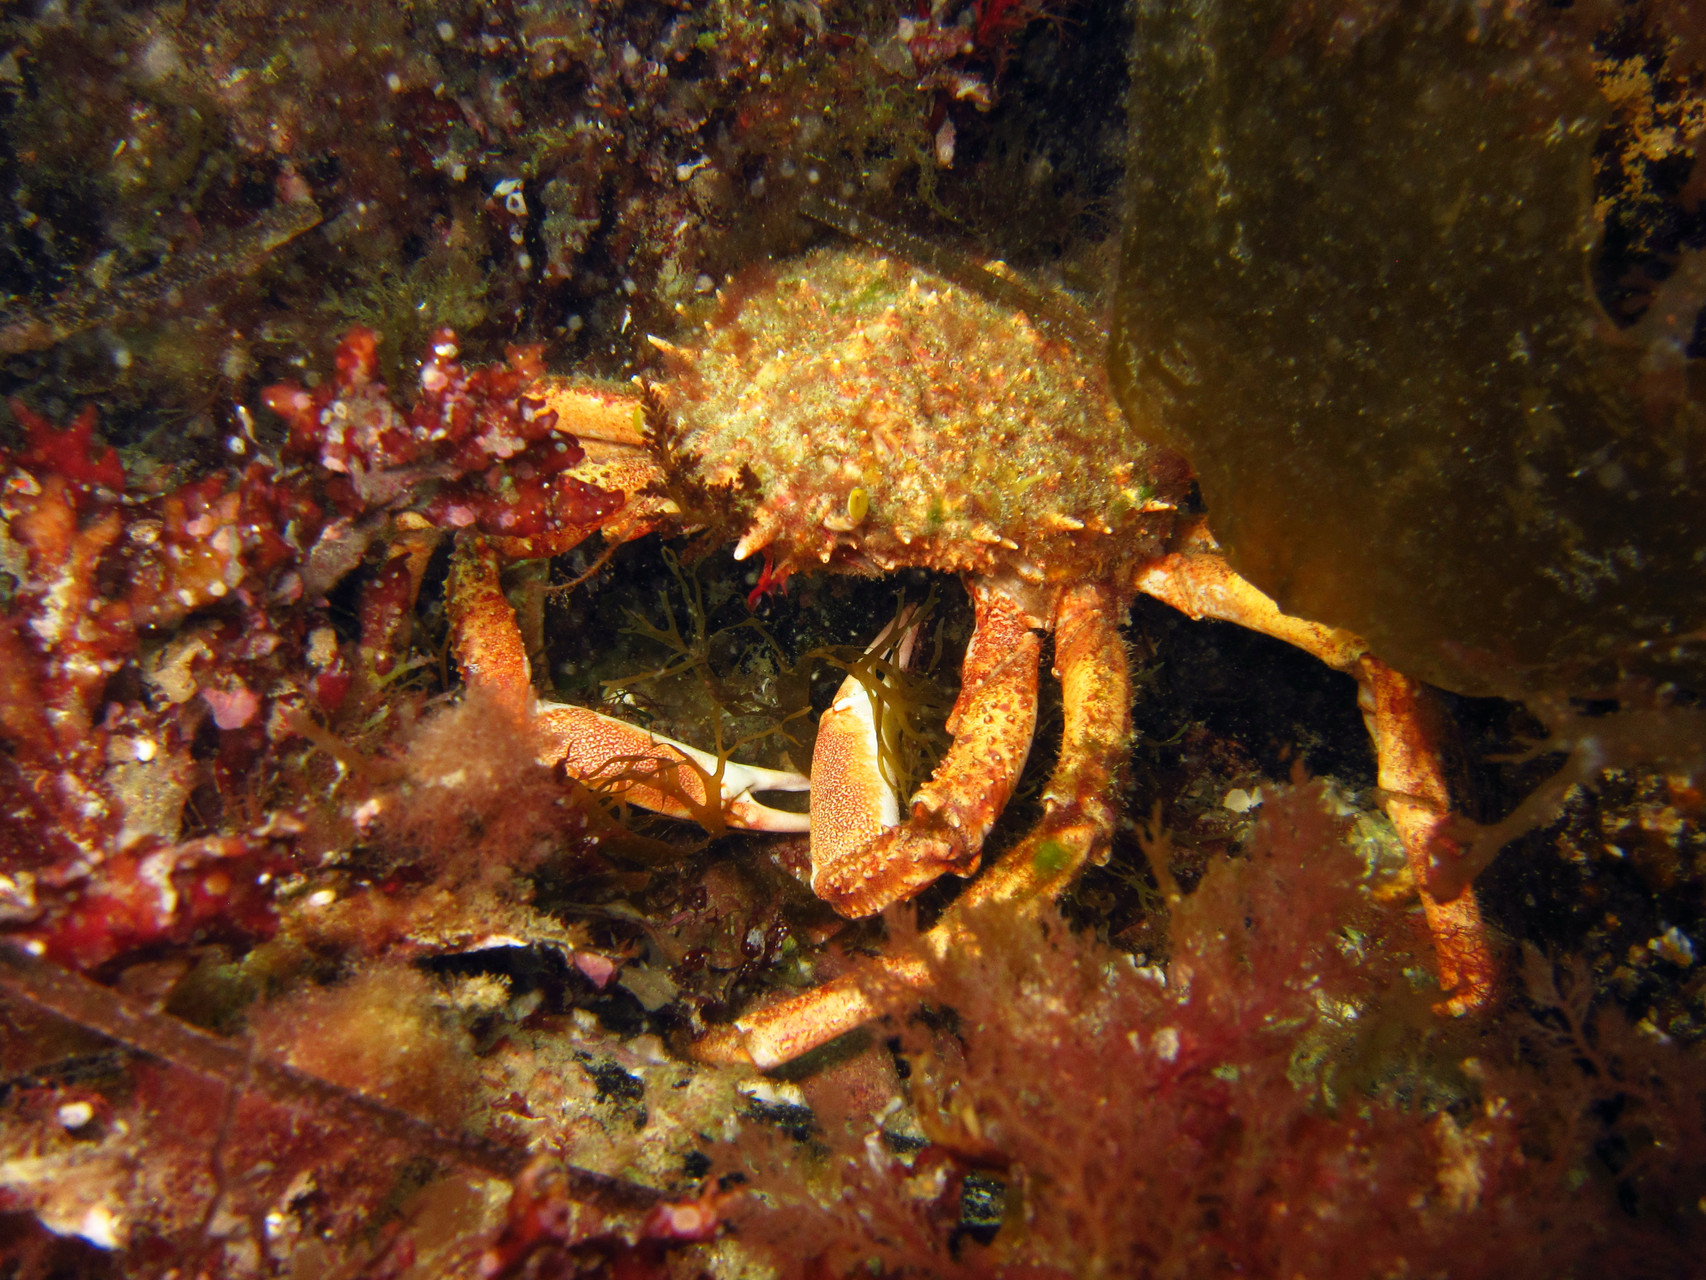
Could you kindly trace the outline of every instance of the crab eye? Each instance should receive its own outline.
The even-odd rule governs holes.
[[[848,520],[856,526],[863,521],[869,510],[869,496],[867,490],[862,487],[855,487],[849,493],[846,507]]]

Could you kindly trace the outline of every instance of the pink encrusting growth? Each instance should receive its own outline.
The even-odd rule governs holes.
[[[263,400],[290,425],[290,453],[311,459],[348,482],[330,485],[334,497],[363,506],[389,502],[427,478],[446,482],[427,505],[426,514],[435,524],[455,528],[473,527],[499,537],[535,537],[569,524],[583,524],[613,513],[620,498],[564,474],[585,456],[575,437],[558,428],[558,414],[527,393],[543,371],[539,346],[511,346],[503,364],[469,368],[459,363],[455,334],[438,330],[420,372],[417,398],[407,414],[395,408],[377,374],[377,336],[358,326],[346,336],[336,352],[336,376],[330,386],[308,391],[294,384],[277,384],[263,391]]]
[[[94,966],[131,947],[212,930],[237,935],[268,930],[267,893],[254,886],[281,858],[272,839],[235,832],[201,835],[185,830],[182,815],[195,769],[189,756],[199,714],[209,714],[228,732],[211,762],[209,782],[226,794],[264,738],[258,694],[301,640],[301,620],[273,609],[301,596],[299,557],[325,523],[324,507],[306,486],[281,481],[258,461],[239,473],[192,479],[159,496],[127,495],[115,452],[94,442],[89,410],[63,433],[21,408],[30,441],[16,457],[0,456],[0,512],[17,553],[17,588],[0,628],[0,734],[10,747],[0,773],[9,820],[0,826],[0,854],[10,872],[7,918],[64,963]],[[108,694],[125,688],[151,688],[151,698]],[[145,641],[169,638],[142,662]]]

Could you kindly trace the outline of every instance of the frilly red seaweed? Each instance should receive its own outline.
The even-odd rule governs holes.
[[[527,391],[542,370],[539,348],[511,348],[503,365],[462,366],[452,332],[436,334],[413,405],[398,409],[377,375],[375,334],[357,327],[337,347],[334,377],[315,391],[281,383],[263,396],[288,425],[283,465],[258,457],[240,470],[193,477],[158,495],[128,492],[116,451],[96,441],[93,406],[61,430],[21,403],[13,407],[29,438],[15,456],[2,455],[6,566],[18,583],[0,626],[0,735],[8,745],[0,785],[13,819],[0,829],[0,854],[9,870],[0,917],[39,950],[72,968],[92,968],[138,948],[217,936],[263,939],[276,927],[271,890],[294,866],[290,839],[279,837],[265,792],[268,753],[298,737],[309,718],[365,709],[348,701],[352,688],[387,677],[407,650],[416,594],[440,524],[518,533],[611,510],[619,498],[560,475],[583,451]],[[323,596],[382,539],[392,548],[363,586],[360,643],[340,645]]]
[[[289,424],[288,455],[313,460],[334,477],[327,488],[345,514],[396,500],[430,478],[445,482],[424,508],[428,518],[443,527],[474,527],[497,536],[530,537],[554,528],[589,523],[616,510],[622,500],[562,473],[585,457],[575,438],[557,429],[557,414],[526,393],[543,370],[538,346],[509,346],[504,364],[469,368],[460,363],[455,335],[447,329],[436,332],[420,372],[417,399],[406,415],[393,405],[377,375],[377,337],[369,330],[357,327],[340,343],[335,358],[336,375],[331,385],[310,391],[292,383],[275,384],[262,393],[263,401]]]
[[[25,428],[28,439],[19,461],[25,467],[61,475],[69,482],[80,487],[102,487],[115,493],[123,490],[125,479],[116,451],[109,446],[96,446],[92,438],[98,415],[93,405],[85,406],[67,427],[60,429],[15,398],[9,403],[13,413]]]

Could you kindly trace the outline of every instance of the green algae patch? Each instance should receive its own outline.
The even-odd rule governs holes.
[[[1049,839],[1040,842],[1033,855],[1033,862],[1039,872],[1052,875],[1068,868],[1075,860],[1072,851],[1058,840]]]
[[[1460,5],[1308,6],[1245,1],[1140,5],[1132,78],[1130,204],[1110,364],[1126,409],[1194,461],[1214,528],[1239,568],[1292,611],[1361,632],[1389,662],[1458,691],[1518,693],[1604,686],[1632,668],[1669,673],[1687,669],[1677,638],[1706,624],[1706,370],[1690,353],[1706,285],[1706,251],[1647,239],[1634,250],[1629,227],[1660,212],[1634,163],[1612,173],[1604,157],[1643,120],[1586,16],[1532,11],[1475,25]],[[1674,70],[1644,80],[1647,101],[1687,116],[1699,86]],[[1642,281],[1608,312],[1611,277]]]

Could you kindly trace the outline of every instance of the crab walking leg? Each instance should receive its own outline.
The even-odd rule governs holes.
[[[1443,1010],[1456,1016],[1484,1007],[1493,995],[1496,967],[1473,889],[1466,887],[1450,900],[1437,899],[1429,887],[1437,852],[1454,844],[1445,832],[1451,818],[1450,796],[1437,745],[1439,707],[1423,686],[1370,657],[1363,658],[1358,700],[1377,750],[1378,784],[1387,795],[1386,809],[1404,844],[1435,947],[1441,988],[1450,993]]]
[[[1023,840],[952,904],[932,934],[947,925],[951,934],[962,915],[994,901],[1027,904],[1051,900],[1071,885],[1087,862],[1105,860],[1116,820],[1117,772],[1129,749],[1131,736],[1129,663],[1115,623],[1122,610],[1109,588],[1092,583],[1070,589],[1058,605],[1055,624],[1056,674],[1061,681],[1064,728],[1061,754],[1044,793],[1044,815]]]
[[[712,1060],[749,1061],[763,1070],[783,1064],[911,1001],[930,984],[935,960],[976,944],[967,920],[996,902],[1030,907],[1051,900],[1071,884],[1084,864],[1106,849],[1114,827],[1113,782],[1130,740],[1130,680],[1125,650],[1116,629],[1117,604],[1106,587],[1086,586],[1069,590],[1056,611],[1056,669],[1062,684],[1065,725],[1061,755],[1045,792],[1045,815],[1026,837],[965,891],[911,950],[873,960],[819,988],[737,1019],[733,1035],[711,1035],[694,1046],[696,1055]]]
[[[1436,898],[1429,888],[1436,855],[1450,843],[1443,833],[1450,817],[1449,793],[1438,753],[1438,710],[1425,687],[1391,670],[1367,653],[1367,645],[1351,633],[1283,614],[1276,603],[1228,566],[1205,529],[1198,526],[1186,547],[1148,566],[1138,577],[1137,588],[1195,618],[1209,617],[1232,622],[1288,642],[1359,680],[1359,701],[1377,752],[1378,784],[1386,796],[1386,808],[1402,840],[1435,945],[1441,986],[1451,994],[1443,1009],[1456,1015],[1482,1008],[1492,996],[1496,966],[1472,888],[1466,888],[1450,901]]]
[[[513,609],[501,590],[498,555],[482,537],[460,539],[453,552],[446,591],[451,624],[451,645],[466,684],[482,689],[497,706],[519,718],[525,717],[531,709],[532,693],[529,663]]]
[[[907,821],[882,832],[874,840],[848,849],[831,842],[813,846],[813,891],[845,916],[864,917],[917,893],[949,870],[967,875],[978,866],[982,840],[1003,809],[1024,766],[1035,729],[1040,642],[1021,608],[1001,592],[972,584],[977,624],[962,667],[962,688],[948,723],[955,741],[929,781],[914,796]]]
[[[808,815],[773,809],[754,800],[753,791],[809,791],[809,781],[800,774],[718,761],[715,756],[587,709],[555,703],[534,704],[528,661],[515,616],[500,587],[498,554],[480,538],[463,541],[453,554],[448,592],[451,605],[453,646],[466,682],[483,689],[503,711],[532,720],[539,734],[539,762],[549,766],[564,764],[570,773],[584,780],[610,779],[613,796],[672,817],[698,821],[720,815],[728,825],[755,830],[799,833],[809,829]],[[707,781],[719,784],[719,803],[715,810],[707,803]]]
[[[1274,600],[1236,572],[1226,561],[1205,525],[1199,522],[1180,536],[1181,548],[1145,565],[1133,582],[1136,590],[1164,602],[1195,620],[1205,617],[1234,623],[1284,641],[1316,657],[1332,668],[1357,676],[1360,662],[1368,645],[1353,633],[1283,613]]]

